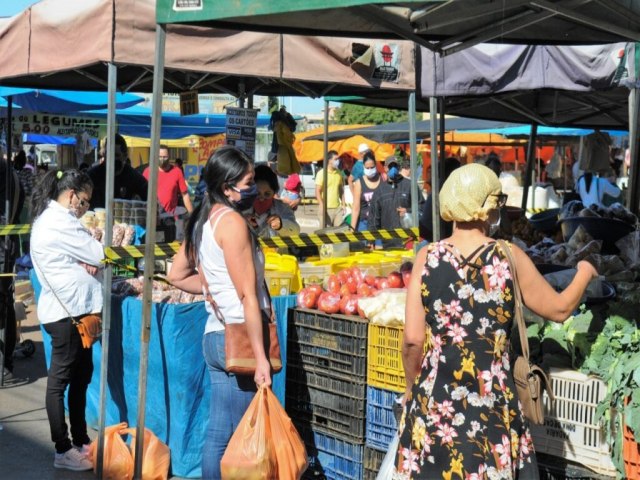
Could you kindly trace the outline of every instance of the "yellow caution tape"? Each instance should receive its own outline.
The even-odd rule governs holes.
[[[31,224],[19,224],[15,225],[0,225],[0,236],[13,235],[26,234],[30,233],[31,228]]]

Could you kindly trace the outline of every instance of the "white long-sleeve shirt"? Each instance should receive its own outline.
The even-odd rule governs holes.
[[[68,311],[73,317],[101,312],[103,305],[103,291],[100,279],[89,274],[79,262],[98,267],[105,256],[101,243],[94,239],[71,212],[56,201],[52,199],[47,208],[34,222],[30,240],[30,251],[35,271],[42,288],[37,307],[38,320],[43,324],[50,323],[69,317]],[[51,292],[52,287],[56,295]]]

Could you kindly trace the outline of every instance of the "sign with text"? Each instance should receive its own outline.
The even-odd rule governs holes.
[[[231,107],[226,107],[226,143],[229,145],[234,145],[242,150],[253,159],[255,158],[255,145],[258,109],[247,109]]]
[[[180,93],[180,116],[194,115],[199,113],[198,92],[194,90]]]
[[[71,137],[85,133],[92,138],[99,138],[106,135],[106,123],[103,119],[86,117],[75,117],[50,114],[34,113],[21,113],[12,117],[13,121],[12,128],[15,133],[29,133],[56,136]]]
[[[197,145],[192,148],[197,149],[198,157],[198,164],[205,164],[213,152],[225,144],[225,134],[219,134],[214,136],[208,137],[198,137],[198,141]]]

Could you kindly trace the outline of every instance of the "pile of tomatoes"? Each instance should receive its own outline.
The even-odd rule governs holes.
[[[317,309],[330,314],[340,313],[348,315],[359,315],[364,318],[364,314],[358,306],[358,299],[375,296],[379,290],[403,288],[408,284],[411,273],[412,262],[405,262],[398,271],[393,271],[386,276],[375,276],[367,274],[356,266],[344,269],[335,274],[329,276],[324,286],[318,284],[305,286],[297,295],[297,303],[298,307],[310,309]]]

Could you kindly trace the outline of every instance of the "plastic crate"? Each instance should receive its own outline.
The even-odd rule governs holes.
[[[302,478],[317,480],[323,479],[338,480],[362,480],[364,447],[362,443],[353,442],[339,436],[330,435],[296,424],[298,430],[305,444],[309,461],[309,465]]]
[[[352,377],[344,376],[323,370],[319,370],[312,367],[304,367],[291,362],[287,364],[286,380],[287,384],[291,384],[293,388],[314,387],[325,391],[342,395],[358,400],[362,400],[366,398],[366,386],[364,383],[356,382]]]
[[[289,319],[288,331],[287,362],[306,367],[317,367],[333,373],[347,375],[357,382],[366,382],[367,344],[367,334],[368,322],[355,316],[331,315],[315,310],[295,309]]]
[[[368,350],[367,373],[367,383],[374,387],[395,392],[403,393],[406,388],[406,383],[402,358],[403,326],[386,326],[370,323],[368,329]],[[428,345],[428,337],[423,350],[426,352]]]
[[[371,448],[365,444],[364,455],[364,463],[363,480],[376,480],[377,476],[386,452]]]
[[[292,273],[273,270],[265,270],[264,274],[267,285],[268,285],[269,293],[272,297],[277,296],[285,296],[292,293],[292,283],[294,275]]]
[[[571,370],[551,369],[549,376],[556,400],[551,405],[545,391],[543,399],[545,410],[545,423],[541,425],[530,425],[536,451],[579,463],[602,475],[615,476],[616,469],[611,460],[611,446],[607,443],[603,426],[595,421],[596,407],[606,394],[607,386],[602,380]]]
[[[135,259],[129,259],[125,260],[119,260],[118,263],[122,265],[122,267],[118,265],[112,265],[112,273],[113,277],[128,278],[133,278],[137,276],[136,262]],[[125,268],[125,266],[128,267],[130,268]]]
[[[307,263],[299,263],[300,274],[303,287],[313,284],[317,284],[322,285],[326,279],[331,273],[331,265],[326,264],[324,265],[316,265],[316,264],[307,262]]]
[[[623,438],[623,457],[626,479],[631,480],[640,480],[640,445],[636,442],[634,432],[624,423]]]
[[[365,445],[379,450],[386,451],[398,428],[398,422],[394,412],[395,400],[398,394],[395,392],[383,390],[368,386],[367,391],[366,435]]]

